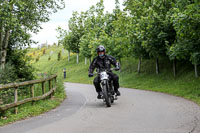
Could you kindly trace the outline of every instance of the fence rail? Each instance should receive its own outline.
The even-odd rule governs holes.
[[[28,102],[33,102],[44,99],[49,96],[52,98],[56,89],[56,79],[57,75],[53,75],[48,77],[47,78],[35,80],[27,81],[19,83],[12,83],[0,86],[0,91],[3,90],[10,89],[14,89],[14,102],[12,103],[7,104],[3,104],[3,101],[0,97],[0,111],[2,112],[15,107],[15,113],[19,112],[18,111],[17,106],[24,104]],[[18,97],[19,95],[18,93],[19,87],[23,87],[25,86],[31,86],[30,88],[28,87],[25,89],[30,89],[31,95],[31,97],[18,101]],[[40,96],[35,96],[35,94],[34,89],[35,89],[34,85],[36,84],[40,84],[41,82],[42,95]],[[49,91],[45,93],[45,82],[48,82]]]

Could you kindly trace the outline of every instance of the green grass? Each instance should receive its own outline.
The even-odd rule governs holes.
[[[122,67],[121,72],[116,72],[120,78],[120,86],[123,87],[139,89],[160,92],[182,97],[190,100],[195,102],[200,105],[200,89],[199,78],[195,78],[194,75],[193,67],[190,63],[186,62],[178,62],[177,66],[178,72],[176,78],[173,77],[172,66],[170,62],[166,60],[162,60],[160,63],[160,67],[161,73],[157,75],[155,72],[155,66],[154,61],[150,60],[144,60],[142,63],[141,73],[139,75],[137,72],[137,60],[130,58],[123,58],[121,66]],[[88,72],[89,62],[85,65],[84,61],[84,57],[80,56],[80,63],[76,65],[76,55],[72,54],[70,61],[68,61],[67,52],[65,49],[63,52],[63,46],[53,46],[45,50],[47,54],[41,54],[39,61],[35,62],[37,55],[33,56],[33,60],[32,62],[33,66],[37,68],[36,76],[39,73],[44,73],[47,75],[49,75],[57,73],[59,78],[57,79],[57,83],[60,89],[57,89],[56,93],[54,98],[49,100],[42,100],[34,104],[34,106],[30,103],[23,105],[19,107],[19,114],[15,115],[12,113],[13,109],[7,111],[4,117],[1,117],[0,126],[22,119],[29,117],[35,116],[48,111],[58,106],[65,97],[65,95],[63,87],[63,69],[66,68],[67,77],[64,81],[69,82],[91,84],[93,83],[93,78],[88,78]],[[61,60],[57,62],[57,56],[59,51],[61,51]],[[35,49],[31,49],[31,52],[41,53],[41,50]],[[48,61],[50,55],[52,60]],[[54,51],[51,56],[51,51]],[[38,78],[42,78],[39,75]]]
[[[167,65],[161,66],[161,73],[157,75],[158,74],[154,74],[154,69],[149,66],[152,64],[147,61],[144,61],[143,68],[143,72],[140,74],[130,70],[132,69],[128,68],[122,70],[122,73],[120,73],[120,78],[121,76],[120,82],[121,86],[132,88],[140,89],[149,90],[166,93],[177,96],[183,97],[187,99],[191,100],[199,104],[200,106],[200,89],[199,78],[195,78],[192,66],[186,63],[179,63],[178,69],[179,67],[178,73],[176,78],[173,77],[172,69],[172,65],[168,65],[170,64],[168,61]],[[136,63],[133,58],[131,62],[129,58],[128,65],[136,66]],[[124,64],[125,66],[126,68],[126,64]],[[186,65],[181,65],[184,64]]]
[[[18,114],[14,114],[14,109],[9,109],[9,110],[5,112],[0,114],[0,126],[6,125],[6,124],[15,122],[16,121],[20,120],[39,115],[52,109],[55,108],[60,105],[60,104],[65,98],[66,97],[63,84],[62,69],[65,65],[65,59],[67,57],[63,56],[67,53],[65,50],[60,61],[57,61],[57,53],[60,51],[62,51],[62,47],[53,46],[47,49],[46,50],[46,54],[42,54],[39,61],[37,62],[35,62],[35,60],[37,56],[33,57],[32,63],[36,70],[35,74],[37,78],[42,78],[45,76],[44,75],[40,73],[45,73],[46,76],[53,74],[57,74],[58,75],[57,80],[57,88],[54,96],[52,99],[46,98],[48,99],[38,101],[36,102],[32,105],[32,103],[28,103],[20,106],[18,108]],[[41,93],[41,85],[36,85],[35,88],[35,95],[40,95]],[[41,53],[41,50],[35,49],[31,49],[30,52]],[[50,51],[54,51],[52,55],[51,54],[52,57],[50,61],[48,61],[48,58],[50,54]]]
[[[150,60],[144,60],[142,63],[142,70],[140,74],[137,73],[137,60],[136,60],[132,58],[125,58],[123,59],[122,60],[122,71],[116,73],[119,75],[120,79],[120,86],[123,87],[139,89],[160,92],[182,97],[190,100],[195,102],[200,105],[200,89],[199,78],[195,78],[193,70],[193,66],[189,64],[191,63],[185,62],[179,62],[177,65],[178,70],[176,78],[173,77],[172,63],[166,60],[162,60],[160,63],[160,74],[155,74],[155,66],[154,61]],[[77,58],[73,57],[70,62],[66,63],[67,73],[67,77],[65,81],[79,83],[92,84],[93,80],[93,78],[88,78],[88,70],[89,64],[85,65],[84,63],[84,59],[82,56],[80,64],[76,64],[76,59]]]
[[[53,98],[52,99],[48,98],[44,100],[42,100],[35,102],[32,106],[32,103],[28,103],[20,106],[18,108],[18,114],[14,114],[14,109],[10,109],[3,114],[0,115],[0,126],[6,125],[7,124],[12,123],[16,121],[24,119],[35,116],[39,115],[50,110],[55,108],[64,100],[66,96],[64,90],[63,83],[61,77],[58,77],[57,85],[57,89]]]
[[[120,78],[120,86],[123,87],[131,88],[161,92],[177,96],[183,97],[190,100],[194,101],[200,105],[200,89],[199,78],[195,78],[194,73],[193,66],[188,62],[181,61],[177,63],[177,75],[175,79],[173,75],[172,64],[169,60],[164,59],[160,61],[160,74],[155,74],[155,61],[151,60],[143,60],[142,63],[141,73],[139,75],[137,72],[137,66],[138,60],[131,58],[123,58],[121,66],[122,68],[121,73],[117,72]],[[76,57],[74,54],[69,62],[67,59],[67,51],[61,60],[56,66],[57,71],[63,76],[62,70],[66,67],[67,77],[64,81],[69,82],[91,84],[93,83],[93,78],[88,78],[88,72],[89,62],[86,66],[84,62],[84,57],[80,56],[80,63],[76,65]],[[43,60],[47,60],[45,56],[40,59]],[[42,69],[47,65],[40,65]],[[62,47],[59,48],[61,49],[57,48],[58,51],[62,49]]]
[[[60,104],[61,100],[57,99],[50,99],[52,100],[39,101],[33,104],[35,105],[33,107],[32,103],[28,103],[19,107],[18,110],[19,113],[17,114],[18,115],[14,114],[14,109],[10,109],[10,111],[7,111],[5,115],[6,116],[2,116],[0,122],[0,126],[2,126],[9,123],[13,123],[15,121],[24,119],[35,116],[40,115],[40,114],[48,111],[54,108]]]

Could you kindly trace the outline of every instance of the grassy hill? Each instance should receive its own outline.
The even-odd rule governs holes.
[[[56,73],[58,75],[57,82],[57,90],[55,94],[55,98],[50,100],[43,100],[36,102],[34,106],[30,103],[19,107],[19,114],[16,115],[12,113],[12,110],[7,112],[1,117],[0,122],[0,126],[28,117],[35,116],[52,109],[59,105],[65,97],[65,94],[63,86],[63,82],[70,82],[92,84],[93,82],[93,78],[88,78],[88,73],[89,61],[85,66],[85,58],[82,56],[80,56],[80,62],[78,65],[76,62],[76,54],[71,54],[71,58],[68,62],[68,55],[67,51],[63,49],[63,46],[55,46],[47,47],[40,49],[35,48],[29,49],[28,55],[32,57],[32,64],[36,69],[36,73],[35,71],[36,78],[42,78],[49,75]],[[140,74],[137,73],[137,60],[133,58],[123,58],[121,64],[121,72],[116,72],[120,78],[120,86],[123,87],[139,89],[161,92],[166,93],[177,96],[183,97],[193,101],[200,105],[200,87],[199,78],[195,78],[194,73],[193,66],[188,62],[178,62],[177,66],[178,72],[176,78],[173,77],[172,68],[172,63],[166,59],[161,60],[160,65],[161,74],[155,74],[155,61],[151,60],[143,60]],[[65,80],[63,77],[63,71],[65,67],[67,76]],[[60,60],[58,60],[58,55],[60,52]]]
[[[14,110],[13,109],[9,109],[8,111],[1,113],[0,111],[0,126],[19,120],[34,116],[40,115],[40,114],[48,111],[58,106],[64,99],[66,97],[63,84],[63,79],[61,76],[62,70],[58,69],[63,67],[61,62],[66,60],[61,58],[61,61],[57,61],[57,53],[61,51],[63,47],[59,47],[53,46],[49,48],[35,49],[29,49],[29,51],[28,55],[32,57],[32,59],[31,63],[36,69],[35,76],[36,74],[36,79],[43,78],[46,76],[57,73],[58,74],[57,81],[57,85],[56,92],[53,98],[51,99],[46,100],[42,100],[35,102],[33,107],[32,103],[29,103],[19,106],[18,110],[18,114],[13,114]],[[35,94],[39,93],[41,85],[36,85],[35,88]],[[48,59],[51,54],[51,60],[48,60]]]
[[[137,73],[137,60],[132,58],[123,58],[121,63],[122,71],[117,73],[120,77],[120,86],[125,87],[139,89],[161,92],[183,97],[191,100],[199,104],[200,104],[200,89],[199,78],[195,78],[193,68],[194,67],[187,62],[178,62],[177,66],[178,70],[176,78],[173,77],[172,63],[167,60],[161,60],[160,65],[161,74],[155,74],[155,64],[153,60],[144,60],[142,63],[142,70],[140,74]],[[63,69],[66,68],[67,78],[63,81],[70,82],[92,84],[94,78],[88,78],[88,73],[89,61],[85,66],[85,58],[80,55],[80,63],[76,65],[76,55],[71,53],[71,58],[68,62],[67,52],[62,46],[56,47],[58,46],[53,46],[46,50],[46,54],[42,55],[37,63],[32,64],[37,68],[39,72],[43,72],[47,73],[56,72],[63,78]],[[59,51],[61,51],[61,60],[59,61],[57,60]],[[49,62],[48,59],[50,55],[52,56]],[[53,50],[53,55],[49,54],[52,53]]]

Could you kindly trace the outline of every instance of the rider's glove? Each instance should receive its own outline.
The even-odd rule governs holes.
[[[116,67],[115,70],[118,71],[121,69],[118,67]]]
[[[116,64],[115,70],[118,71],[120,70],[120,65],[118,61]]]
[[[93,73],[90,73],[89,72],[88,77],[93,77]]]

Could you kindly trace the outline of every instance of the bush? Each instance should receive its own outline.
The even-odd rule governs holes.
[[[15,66],[13,65],[9,62],[9,64],[8,62],[5,66],[5,69],[0,69],[0,84],[5,84],[10,83],[16,81],[17,77],[18,79],[16,72]]]
[[[44,56],[45,52],[46,54],[46,49],[44,49],[42,51]]]
[[[16,82],[21,82],[26,80],[30,80],[34,79],[34,73],[33,75],[34,69],[29,63],[30,59],[32,59],[25,55],[27,54],[25,53],[28,51],[24,50],[14,49],[16,50],[10,50],[8,51],[7,62],[4,69],[0,69],[0,84],[6,84]],[[1,90],[0,93],[0,99],[2,100],[3,104],[14,102],[14,90],[12,89],[8,89],[6,90]],[[20,94],[25,94],[23,93],[29,94],[30,92],[29,90],[24,88],[20,88],[19,93]]]
[[[51,60],[51,56],[49,56],[48,59],[49,62]]]
[[[10,62],[14,68],[15,71],[13,71],[16,75],[17,78],[19,82],[27,80],[31,80],[34,79],[34,75],[33,73],[35,70],[31,64],[30,65],[31,58],[26,55],[27,51],[28,50],[21,50],[18,49],[14,50],[10,50],[8,53],[8,62]]]
[[[61,51],[59,51],[58,55],[58,59],[56,60],[60,61],[61,57]]]
[[[36,62],[38,62],[40,58],[39,55],[36,59]]]

